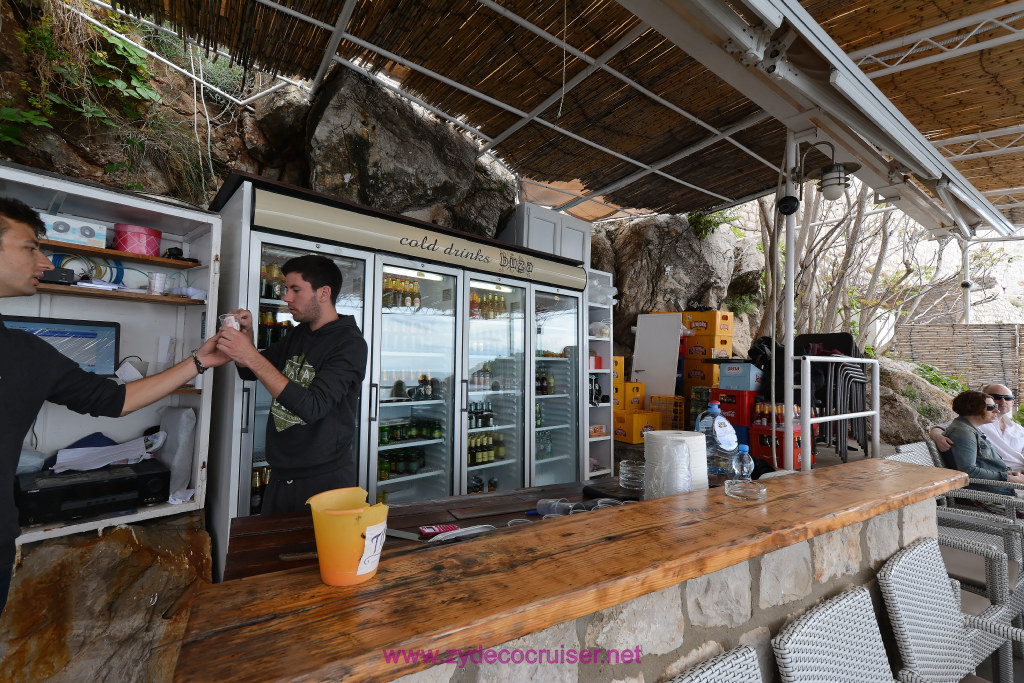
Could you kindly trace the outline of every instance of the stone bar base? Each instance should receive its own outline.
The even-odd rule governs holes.
[[[530,680],[570,683],[599,680],[632,683],[664,681],[706,659],[740,644],[756,648],[765,681],[779,680],[769,639],[812,605],[856,585],[872,585],[876,608],[885,613],[873,584],[876,570],[896,551],[922,537],[936,535],[935,500],[925,500],[764,555],[547,629],[482,650],[446,655],[453,661],[395,679],[401,683],[489,683]],[[605,650],[611,663],[565,663],[567,650]],[[524,660],[521,664],[482,661],[485,657]],[[540,663],[525,662],[540,653]],[[634,661],[639,646],[640,662]]]

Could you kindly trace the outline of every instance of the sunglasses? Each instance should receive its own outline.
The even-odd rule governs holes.
[[[993,411],[997,410],[997,405],[995,404],[986,404],[986,410],[990,412]]]
[[[994,400],[1002,400],[1010,402],[1014,401],[1014,396],[1011,394],[987,394]]]

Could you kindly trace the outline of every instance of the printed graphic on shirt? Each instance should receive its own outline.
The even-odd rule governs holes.
[[[298,384],[304,388],[308,388],[316,375],[315,369],[309,364],[305,362],[305,353],[300,356],[294,356],[288,359],[282,372],[286,378]],[[281,433],[295,424],[305,424],[302,420],[284,407],[275,398],[271,408],[271,412],[276,430]]]

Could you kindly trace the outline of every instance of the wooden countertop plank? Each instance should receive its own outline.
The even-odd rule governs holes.
[[[292,680],[298,678],[377,679],[402,675],[424,667],[383,663],[382,648],[441,649],[488,647],[596,611],[962,486],[967,482],[963,473],[878,460],[871,460],[768,480],[769,498],[764,502],[736,501],[715,489],[502,529],[484,537],[449,546],[414,548],[383,558],[378,575],[367,583],[345,588],[324,587],[314,566],[201,587],[195,598],[175,680],[241,680],[257,674],[261,680]]]

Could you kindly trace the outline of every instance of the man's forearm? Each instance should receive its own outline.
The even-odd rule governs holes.
[[[148,405],[166,396],[183,385],[197,375],[197,369],[191,355],[189,357],[163,372],[125,384],[125,400],[121,415],[125,415]]]
[[[272,398],[277,399],[290,381],[265,358],[260,354],[255,354],[251,359],[247,359],[247,367],[265,387]]]

